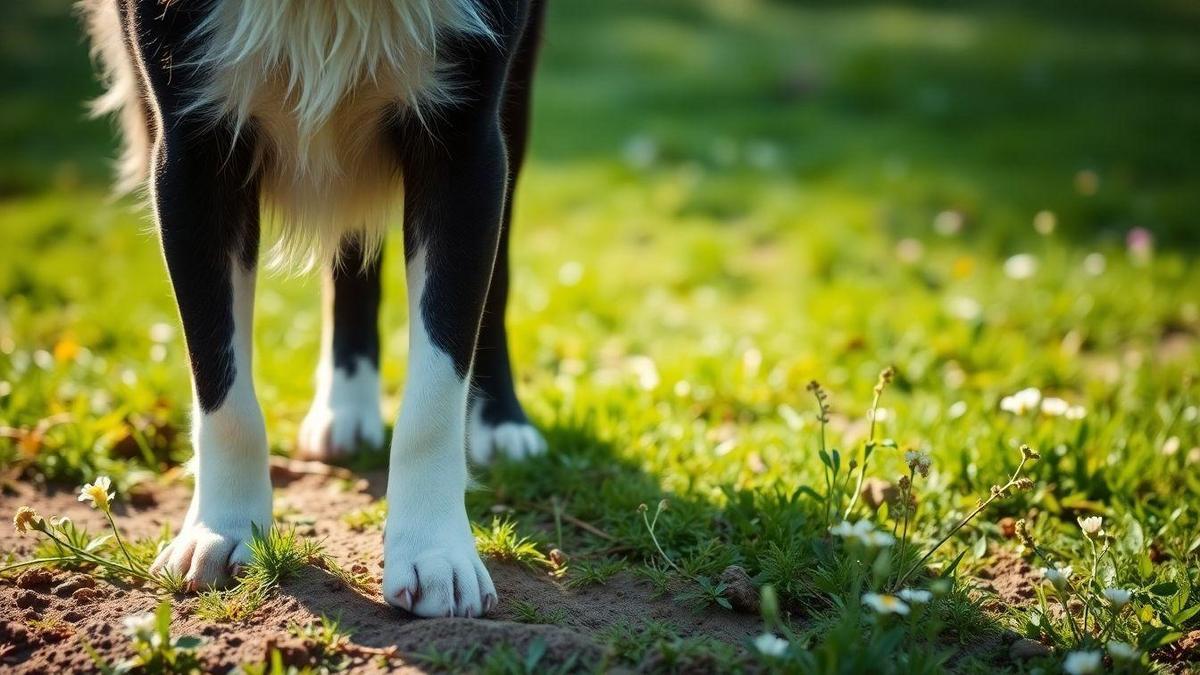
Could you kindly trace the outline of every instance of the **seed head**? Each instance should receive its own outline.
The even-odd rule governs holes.
[[[13,518],[14,527],[18,533],[23,534],[27,532],[31,529],[36,530],[40,530],[44,525],[44,521],[40,515],[32,508],[27,506],[20,506]]]

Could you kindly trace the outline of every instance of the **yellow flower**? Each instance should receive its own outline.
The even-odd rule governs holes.
[[[100,476],[92,483],[84,485],[81,489],[78,501],[85,502],[91,501],[93,507],[105,512],[109,511],[111,499],[115,496],[107,491],[111,486],[111,480],[106,476]]]
[[[43,523],[43,519],[39,516],[35,510],[27,506],[20,506],[15,515],[12,521],[17,532],[23,534],[27,532],[31,529],[40,529]]]

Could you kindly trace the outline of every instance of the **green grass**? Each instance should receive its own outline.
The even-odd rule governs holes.
[[[536,98],[534,152],[518,193],[510,331],[522,398],[554,448],[548,457],[481,470],[468,507],[483,524],[496,504],[509,506],[522,537],[553,531],[575,574],[617,559],[666,585],[664,563],[637,509],[670,499],[654,531],[679,580],[715,579],[730,563],[773,585],[796,633],[796,664],[849,658],[836,641],[867,645],[855,655],[913,669],[1015,669],[1002,653],[972,650],[1001,626],[1069,649],[1075,643],[1055,604],[986,612],[959,585],[931,606],[935,634],[874,621],[854,590],[872,575],[826,534],[825,493],[818,424],[806,383],[818,379],[831,394],[827,440],[844,465],[861,454],[876,375],[887,364],[899,372],[883,400],[878,433],[896,444],[876,449],[869,473],[893,481],[905,472],[904,449],[930,451],[933,474],[919,483],[914,539],[924,548],[1014,471],[1024,442],[1043,454],[1027,471],[1037,486],[998,502],[930,560],[936,573],[965,551],[955,574],[969,577],[998,549],[1033,552],[1001,531],[1001,517],[1025,518],[1039,549],[1088,570],[1092,554],[1075,518],[1102,514],[1113,541],[1096,583],[1137,589],[1116,634],[1148,648],[1199,627],[1200,573],[1200,392],[1194,376],[1200,363],[1199,166],[1193,149],[1200,130],[1200,13],[1186,2],[1004,3],[589,2],[554,1]],[[105,472],[127,485],[186,459],[187,368],[161,259],[145,216],[106,198],[107,124],[81,121],[81,100],[97,91],[64,2],[40,0],[13,9],[17,19],[0,22],[0,233],[0,466],[51,481],[79,482]],[[289,453],[312,389],[320,316],[317,280],[267,276],[258,292],[256,376],[275,453]],[[393,265],[385,289],[383,376],[389,408],[397,406],[406,349],[403,276]],[[1028,386],[1085,407],[1084,419],[1005,413],[1000,399]],[[1124,244],[1134,226],[1154,233],[1154,252],[1135,256]],[[1006,275],[1005,262],[1018,253],[1031,254],[1037,268],[1027,279]],[[1054,213],[1057,228],[1043,236],[1032,225],[1041,210]],[[388,260],[402,259],[394,236]]]

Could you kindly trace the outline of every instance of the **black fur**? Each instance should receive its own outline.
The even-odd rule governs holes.
[[[507,422],[525,423],[527,419],[516,395],[510,359],[506,326],[506,314],[510,277],[509,243],[511,231],[515,187],[526,155],[530,123],[531,89],[544,18],[545,6],[543,0],[533,0],[524,32],[510,66],[501,112],[501,125],[509,155],[509,168],[501,230],[497,255],[482,322],[473,374],[474,405],[480,407],[483,420],[492,426]]]
[[[251,139],[234,139],[227,129],[205,124],[181,113],[186,103],[182,92],[197,82],[198,72],[172,64],[187,58],[184,38],[189,25],[198,18],[194,10],[165,7],[155,0],[127,0],[122,8],[129,47],[139,54],[147,80],[143,84],[154,101],[163,126],[151,128],[156,140],[152,157],[152,190],[164,255],[178,305],[190,359],[198,405],[205,413],[220,408],[235,378],[232,345],[234,328],[231,265],[238,264],[251,271],[256,266],[260,233],[258,182],[243,170],[252,164]]]
[[[342,243],[338,259],[330,274],[330,285],[332,308],[331,314],[333,335],[332,352],[334,366],[348,375],[354,375],[360,358],[365,358],[378,371],[380,352],[378,316],[382,295],[381,280],[382,250],[366,262],[360,241],[354,237],[346,237]]]
[[[514,393],[504,320],[509,274],[507,249],[513,187],[524,155],[528,130],[529,89],[542,15],[541,0],[486,0],[480,3],[494,25],[500,40],[462,39],[438,46],[455,63],[461,102],[438,110],[421,124],[414,116],[399,115],[388,131],[405,180],[404,242],[407,258],[420,248],[425,252],[428,285],[420,311],[434,343],[450,355],[460,376],[466,377],[475,359],[475,390],[484,402],[485,419],[493,422],[526,420]],[[259,190],[251,171],[254,139],[253,127],[235,140],[226,126],[196,119],[194,113],[186,113],[187,92],[198,87],[202,74],[189,66],[189,36],[208,8],[207,2],[164,2],[160,0],[120,0],[127,45],[140,60],[147,81],[142,82],[151,112],[147,123],[156,142],[152,165],[153,196],[167,265],[178,302],[200,407],[209,412],[221,406],[234,380],[231,264],[255,268],[259,241]],[[360,355],[379,365],[378,310],[381,298],[381,259],[362,266],[362,251],[351,237],[343,245],[341,265],[332,271],[333,354],[335,366],[351,374]]]

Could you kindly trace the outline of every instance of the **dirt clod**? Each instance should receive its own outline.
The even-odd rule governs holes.
[[[735,610],[741,612],[749,614],[757,614],[759,610],[759,591],[743,567],[736,565],[730,565],[720,574],[719,581],[727,586],[722,594],[729,600]]]
[[[1052,648],[1039,642],[1026,638],[1022,638],[1017,640],[1011,645],[1009,653],[1012,660],[1024,660],[1037,657],[1044,656],[1052,652]]]
[[[102,589],[94,588],[80,588],[71,593],[71,598],[77,602],[86,603],[91,602],[106,596]]]
[[[990,591],[996,595],[999,602],[1008,605],[1024,605],[1035,596],[1035,584],[1034,573],[1028,562],[1019,556],[1007,550],[1000,550],[995,552],[992,563],[976,572],[976,577],[981,580],[978,584],[980,588]]]
[[[16,606],[23,609],[38,608],[44,608],[49,604],[49,600],[45,597],[31,590],[27,590],[17,596],[16,601]]]
[[[18,587],[26,589],[41,588],[47,587],[53,585],[57,579],[53,572],[44,568],[34,568],[25,571],[17,578],[16,583]]]
[[[72,578],[65,581],[54,587],[52,591],[55,595],[62,597],[66,597],[70,596],[78,590],[85,588],[94,588],[96,584],[95,580],[90,577],[82,575],[77,575]]]

